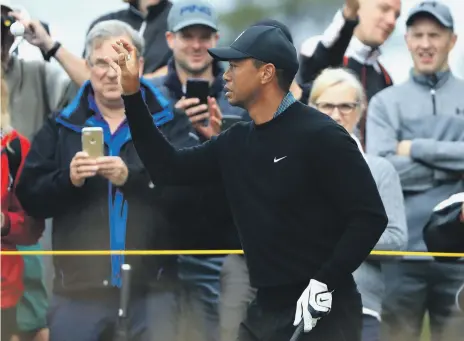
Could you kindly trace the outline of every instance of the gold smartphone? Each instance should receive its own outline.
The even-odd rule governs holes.
[[[104,142],[103,129],[100,127],[84,127],[82,130],[82,151],[86,152],[92,158],[96,158],[104,156]]]

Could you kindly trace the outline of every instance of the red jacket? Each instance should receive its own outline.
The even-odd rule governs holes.
[[[42,234],[44,227],[44,221],[38,221],[26,215],[14,193],[15,189],[16,183],[19,178],[25,157],[29,151],[30,145],[29,141],[15,131],[13,131],[1,136],[1,210],[4,221],[1,231],[1,251],[7,251],[16,250],[16,245],[32,245],[36,243]],[[23,294],[23,261],[22,256],[18,255],[11,256],[1,255],[1,309],[15,306]],[[16,167],[10,163],[17,163]],[[17,174],[10,174],[14,172]]]

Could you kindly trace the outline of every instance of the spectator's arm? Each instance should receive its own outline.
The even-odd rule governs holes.
[[[300,52],[300,82],[304,84],[309,83],[315,79],[324,68],[339,66],[342,65],[344,55],[353,35],[354,30],[358,23],[357,18],[345,18],[342,9],[336,13],[332,22],[322,36],[312,37],[306,40],[302,45]]]
[[[411,147],[411,157],[415,160],[420,161],[431,167],[451,171],[464,172],[464,142],[458,141],[439,141],[432,139],[413,139]]]
[[[45,81],[44,83],[45,87],[44,92],[47,96],[48,106],[52,112],[60,111],[65,105],[67,103],[69,91],[73,84],[71,82],[67,74],[57,66],[50,63],[45,63],[44,67],[45,69]]]
[[[383,91],[372,98],[369,104],[368,109],[366,133],[367,135],[366,139],[367,143],[366,147],[367,153],[380,156],[385,157],[393,164],[399,175],[403,191],[424,191],[434,186],[434,173],[433,169],[420,162],[418,162],[408,157],[396,155],[398,142],[399,121],[388,115],[387,110],[389,104],[392,111],[394,107],[391,103],[387,104],[384,100]]]
[[[69,76],[70,79],[79,86],[82,86],[85,81],[89,80],[90,76],[90,72],[86,64],[86,61],[78,56],[72,53],[64,47],[60,46],[56,53],[54,57],[60,64]]]
[[[408,240],[408,234],[403,195],[400,180],[397,172],[390,162],[384,162],[382,165],[382,174],[378,185],[378,189],[386,211],[388,219],[388,225],[375,247],[376,250],[399,251],[403,250],[406,248]]]
[[[4,224],[2,228],[2,242],[6,242],[13,245],[33,245],[37,243],[43,232],[45,225],[44,219],[35,219],[27,215],[25,211],[22,208],[14,193],[10,193],[10,202],[8,208],[8,210],[2,211],[4,218]]]
[[[26,33],[25,37],[29,43],[40,48],[43,54],[46,55],[54,48],[55,42],[41,22],[37,20],[27,20],[22,18],[20,13],[11,13],[19,22],[21,22],[26,29]],[[54,55],[55,59],[59,62],[71,79],[80,86],[87,80],[89,79],[89,71],[86,66],[84,59],[74,55],[62,46],[60,46]]]
[[[49,117],[45,122],[43,127],[39,130],[34,139],[25,161],[24,167],[16,188],[16,194],[22,206],[28,214],[36,218],[44,219],[63,214],[69,206],[69,202],[76,199],[82,192],[82,188],[76,188],[71,184],[69,166],[63,167],[56,161],[59,159],[55,154],[59,148],[59,128],[53,117]]]
[[[20,143],[10,145],[15,155],[21,155],[21,159],[16,169],[9,168],[15,174],[11,174],[15,180],[12,190],[9,194],[8,203],[2,210],[3,219],[2,230],[2,242],[6,242],[13,245],[32,245],[37,243],[43,232],[45,227],[45,223],[42,219],[37,220],[26,214],[16,196],[16,190],[17,180],[20,176],[24,166],[25,158],[30,149],[30,144],[28,140],[22,138],[17,140]]]

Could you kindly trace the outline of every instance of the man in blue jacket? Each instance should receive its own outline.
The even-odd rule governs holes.
[[[113,20],[97,24],[88,34],[87,41],[92,48],[87,51],[86,60],[90,73],[90,80],[81,87],[77,96],[69,106],[49,118],[35,137],[17,188],[18,196],[25,210],[34,217],[53,218],[52,246],[54,250],[131,250],[164,249],[171,248],[162,206],[160,190],[149,179],[133,145],[129,128],[126,122],[118,76],[104,60],[104,56],[118,57],[112,50],[111,43],[120,36],[132,41],[137,48],[139,57],[142,62],[144,42],[128,24]],[[169,303],[174,297],[171,285],[175,263],[171,267],[169,258],[112,255],[108,256],[76,256],[54,257],[55,276],[49,323],[51,341],[94,341],[105,335],[111,334],[117,314],[121,281],[121,265],[128,262],[132,267],[131,303],[129,308],[131,340],[140,340],[145,330],[145,292],[150,289],[164,308],[164,314],[149,323],[157,325],[160,340],[169,341],[162,333],[165,325],[163,318],[173,317],[175,304]],[[153,120],[170,137],[172,132],[167,124],[173,117],[167,101],[155,87],[143,81],[144,96],[153,115]],[[104,156],[94,160],[82,151],[82,131],[83,127],[101,127],[104,132]]]

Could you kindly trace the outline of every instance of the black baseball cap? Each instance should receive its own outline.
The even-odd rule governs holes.
[[[293,38],[291,33],[288,27],[284,24],[274,19],[267,18],[259,21],[252,25],[253,26],[273,26],[281,29],[286,36],[290,41],[292,44],[293,42]]]
[[[280,69],[290,73],[295,76],[298,71],[299,65],[296,50],[294,46],[279,27],[259,25],[250,27],[241,33],[229,47],[217,48],[212,48],[208,49],[209,54],[217,60],[225,61],[246,59],[251,58],[267,63],[275,64],[276,69]]]
[[[427,1],[423,1],[411,9],[408,15],[406,22],[406,26],[411,26],[417,17],[423,15],[427,15],[437,20],[440,24],[446,28],[453,30],[454,28],[454,20],[449,7],[440,1],[435,1],[429,0]]]

